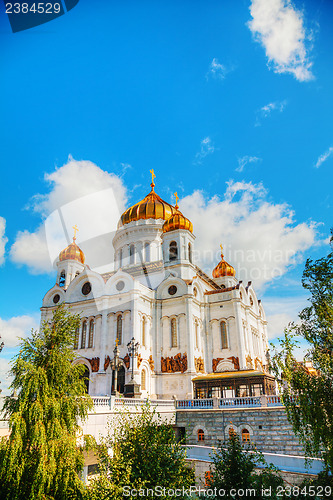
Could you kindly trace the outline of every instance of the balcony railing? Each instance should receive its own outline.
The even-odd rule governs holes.
[[[256,397],[250,397],[241,397],[227,398],[223,398],[219,400],[219,406],[220,408],[229,407],[260,407],[261,405],[261,398],[260,396]]]
[[[182,400],[177,400],[176,403],[176,407],[177,409],[198,408],[213,408],[214,406],[214,400],[210,398],[211,399],[202,399]]]

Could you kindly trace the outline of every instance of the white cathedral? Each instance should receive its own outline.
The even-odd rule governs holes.
[[[137,397],[159,399],[224,398],[242,396],[255,396],[274,393],[274,380],[268,371],[267,350],[267,325],[263,307],[250,282],[246,285],[236,279],[234,268],[226,262],[223,255],[209,278],[193,261],[195,239],[192,223],[180,211],[176,200],[175,207],[162,200],[155,191],[153,171],[151,190],[145,198],[126,210],[121,217],[113,240],[114,252],[114,266],[110,272],[100,274],[90,269],[74,235],[73,242],[58,255],[56,284],[46,293],[41,310],[41,320],[50,320],[56,306],[63,303],[74,313],[79,313],[82,319],[73,347],[77,354],[76,362],[85,364],[88,381],[87,388],[90,395],[122,394],[135,380]],[[137,346],[137,355],[129,356],[128,344],[133,339]],[[116,377],[114,351],[119,353]]]

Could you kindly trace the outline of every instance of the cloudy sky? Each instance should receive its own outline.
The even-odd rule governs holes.
[[[333,135],[333,63],[333,3],[328,0],[185,0],[97,1],[82,0],[66,15],[40,27],[13,34],[0,3],[1,124],[0,149],[2,184],[0,207],[0,270],[3,285],[0,304],[0,333],[6,344],[0,358],[0,376],[4,390],[8,384],[5,374],[9,360],[16,351],[17,339],[37,327],[42,297],[55,281],[52,261],[67,240],[57,225],[60,211],[64,216],[67,234],[75,223],[79,225],[78,241],[86,253],[86,262],[96,268],[100,263],[87,241],[113,231],[120,213],[148,193],[150,180],[149,170],[153,168],[156,174],[156,190],[166,201],[174,203],[173,192],[178,191],[182,212],[192,220],[196,237],[196,259],[208,274],[216,264],[220,242],[224,245],[226,258],[236,267],[238,279],[251,280],[266,309],[270,338],[276,338],[307,302],[300,281],[306,257],[319,258],[327,253],[329,230],[332,225]]]

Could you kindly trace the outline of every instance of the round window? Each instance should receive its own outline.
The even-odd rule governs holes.
[[[54,295],[53,300],[54,304],[57,304],[58,303],[60,299],[60,295],[59,294],[55,294],[57,295]]]
[[[123,290],[125,286],[125,283],[122,281],[118,281],[116,284],[116,289],[119,291]]]
[[[84,295],[88,295],[91,291],[91,286],[90,282],[86,282],[82,287],[82,294]]]
[[[169,295],[175,295],[177,292],[177,287],[174,285],[173,285],[169,287],[168,291]]]

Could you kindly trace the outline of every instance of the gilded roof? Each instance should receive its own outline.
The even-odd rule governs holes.
[[[231,371],[225,372],[213,373],[206,375],[201,375],[193,378],[192,381],[201,381],[210,380],[221,379],[240,378],[246,376],[250,377],[254,377],[271,376],[267,374],[260,371],[252,370],[240,370],[238,371]]]
[[[214,269],[212,273],[213,277],[216,278],[227,276],[230,276],[235,277],[236,272],[234,268],[228,263],[224,260],[223,249],[222,244],[221,246],[221,260],[218,264]]]
[[[171,216],[177,212],[176,208],[171,205],[163,200],[154,190],[154,183],[151,183],[152,189],[150,193],[142,200],[126,210],[122,215],[120,221],[122,225],[129,223],[133,221],[137,221],[143,219],[161,219],[168,220]]]
[[[164,233],[175,230],[182,229],[189,230],[192,234],[193,230],[193,226],[192,222],[188,219],[178,210],[175,214],[170,217],[164,224],[162,229]]]
[[[72,243],[59,253],[59,261],[70,260],[76,260],[84,264],[85,260],[85,257],[83,252],[82,251],[75,242],[75,240],[73,237],[73,243]]]

